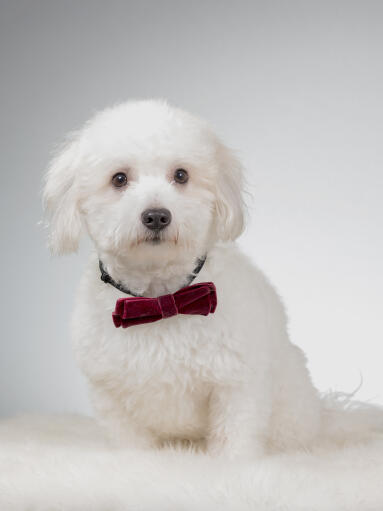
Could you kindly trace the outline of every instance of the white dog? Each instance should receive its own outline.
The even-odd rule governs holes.
[[[203,121],[162,101],[140,101],[124,103],[99,113],[77,132],[52,163],[47,176],[45,202],[50,218],[50,245],[54,253],[75,252],[83,225],[96,246],[80,286],[73,321],[73,334],[79,363],[89,381],[95,411],[115,441],[126,446],[149,448],[171,440],[202,441],[210,453],[241,457],[254,457],[276,448],[307,447],[318,439],[326,426],[326,410],[310,380],[302,352],[289,341],[283,304],[265,276],[239,251],[234,242],[243,230],[242,172],[240,164]],[[132,295],[155,297],[176,292],[194,278],[193,283],[210,281],[216,285],[218,303],[216,311],[206,316],[180,314],[150,323],[118,329],[111,316],[117,300]],[[99,260],[105,277],[112,279],[112,284],[100,280]]]

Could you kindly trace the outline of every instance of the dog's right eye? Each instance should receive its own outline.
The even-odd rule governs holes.
[[[113,186],[118,187],[118,188],[121,187],[126,186],[127,182],[127,176],[125,173],[121,172],[120,172],[118,173],[117,173],[113,176],[112,181]]]
[[[184,184],[188,181],[189,177],[188,176],[188,172],[185,170],[181,168],[178,168],[174,173],[174,179],[177,183]]]

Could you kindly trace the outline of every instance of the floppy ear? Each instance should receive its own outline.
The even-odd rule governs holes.
[[[216,230],[218,239],[224,241],[235,240],[242,232],[244,228],[244,221],[245,205],[243,199],[243,177],[242,166],[239,161],[228,148],[221,145],[219,149],[219,155],[220,167],[218,171],[216,197]]]
[[[78,196],[76,188],[76,177],[80,159],[79,142],[75,139],[65,145],[52,161],[47,172],[43,197],[44,208],[49,229],[49,246],[53,254],[60,254],[69,253],[77,250],[81,231],[81,219],[78,204]]]

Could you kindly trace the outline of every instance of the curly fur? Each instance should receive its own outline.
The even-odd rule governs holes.
[[[77,359],[89,382],[93,404],[98,416],[114,441],[126,446],[149,448],[174,440],[186,440],[198,443],[214,454],[243,458],[255,458],[274,450],[310,447],[329,436],[341,442],[345,431],[352,431],[355,439],[371,428],[349,414],[346,428],[312,385],[303,354],[288,338],[284,307],[275,290],[262,273],[234,244],[244,227],[243,182],[241,164],[214,134],[205,122],[162,101],[139,101],[121,104],[97,114],[76,133],[53,161],[48,172],[44,197],[50,225],[50,245],[54,253],[66,253],[76,249],[82,229],[86,229],[96,247],[79,287],[72,328]],[[125,330],[115,329],[110,314],[121,293],[100,281],[98,258],[102,259],[112,277],[139,294],[150,296],[176,291],[194,267],[196,259],[206,253],[207,260],[196,281],[213,281],[217,287],[218,305],[216,313],[208,317],[179,316]],[[156,244],[140,220],[141,212],[148,207],[166,207],[172,212],[172,223],[162,232],[160,242]],[[128,175],[128,185],[121,190],[111,186],[112,175],[123,170]],[[182,186],[173,180],[174,169],[186,168],[190,176],[188,183]]]

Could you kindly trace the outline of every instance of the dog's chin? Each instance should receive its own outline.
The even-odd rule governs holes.
[[[191,242],[174,233],[170,232],[169,233],[166,231],[142,233],[142,235],[130,241],[129,245],[126,247],[130,255],[134,255],[138,259],[158,261],[164,258],[171,260],[175,258],[192,256],[199,257],[199,253],[195,241]]]
[[[164,241],[159,238],[154,238],[146,240],[143,242],[145,243],[156,246],[157,245],[161,245],[159,244],[164,243],[162,242]]]
[[[153,233],[143,233],[142,236],[130,241],[129,246],[128,244],[124,250],[120,246],[119,257],[124,257],[124,253],[130,262],[134,261],[135,265],[139,266],[143,265],[149,267],[162,266],[168,262],[176,261],[184,256],[185,247],[183,247],[181,242],[173,237],[169,234],[165,233]]]
[[[164,230],[160,232],[142,232],[137,236],[122,241],[111,249],[99,250],[100,257],[106,262],[113,260],[118,261],[120,266],[125,265],[137,268],[144,268],[149,269],[162,268],[168,264],[188,265],[192,260],[194,262],[205,253],[202,242],[201,246],[196,239],[191,240],[186,237],[180,236],[177,231],[177,238],[174,232]]]

